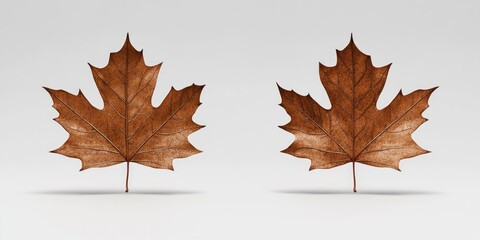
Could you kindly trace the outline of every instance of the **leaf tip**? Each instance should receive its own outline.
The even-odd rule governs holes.
[[[88,65],[92,71],[94,71],[98,69],[98,68],[92,65],[91,63],[87,62]],[[94,73],[95,75],[95,72]]]
[[[119,52],[126,49],[127,48],[132,48],[136,51],[132,44],[131,43],[130,37],[128,32],[127,31],[127,35],[125,41],[125,42],[122,48]]]
[[[41,87],[46,90],[49,94],[52,94],[53,90],[53,89],[43,86]]]
[[[289,147],[286,148],[280,151],[282,153],[289,154]]]
[[[161,62],[154,66],[154,67],[158,68],[159,71],[161,67],[162,67],[163,63],[164,62]],[[143,51],[143,49],[141,50]],[[144,52],[142,52],[142,53],[143,53]]]
[[[386,68],[388,72],[391,67],[393,63],[394,62],[392,62],[388,64],[382,67],[382,68]]]
[[[356,48],[356,47],[353,37],[353,32],[352,34],[351,32],[349,41],[346,47],[342,50],[336,49],[337,56],[346,49],[349,48]]]
[[[276,83],[278,88],[281,93],[287,91],[287,90],[283,88],[277,83]]]
[[[84,162],[83,161],[82,159],[82,165],[79,171],[81,172],[90,168],[92,167],[90,166],[86,166]]]

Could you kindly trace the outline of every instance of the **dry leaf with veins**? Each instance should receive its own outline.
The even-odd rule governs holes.
[[[295,140],[288,148],[282,151],[297,157],[311,159],[311,169],[328,169],[352,162],[354,187],[352,191],[356,192],[355,162],[377,167],[386,167],[399,170],[399,160],[412,157],[429,152],[416,145],[411,135],[426,119],[422,117],[422,113],[428,106],[428,99],[436,87],[426,90],[417,90],[405,96],[401,90],[388,106],[380,110],[375,106],[385,84],[390,64],[379,68],[373,66],[370,56],[363,54],[355,45],[352,38],[346,48],[337,52],[337,65],[333,67],[326,67],[320,63],[320,79],[327,92],[332,108],[326,109],[319,105],[310,95],[304,96],[298,94],[293,91],[288,91],[278,86],[282,101],[281,105],[291,117],[291,121],[281,128],[295,135]]]
[[[127,171],[126,176],[126,192],[128,192],[128,180],[130,163],[138,163],[149,167],[173,170],[172,161],[177,158],[184,158],[200,152],[188,142],[188,135],[204,127],[193,122],[192,117],[200,104],[200,96],[203,86],[193,85],[180,90],[172,88],[161,104],[157,107],[152,106],[151,101],[161,64],[150,66],[145,65],[142,51],[138,51],[131,45],[128,35],[125,43],[119,52],[111,53],[108,65],[102,69],[90,65],[94,80],[102,98],[104,105],[103,109],[98,109],[91,105],[80,90],[77,96],[61,90],[54,90],[46,88],[53,100],[53,106],[59,113],[59,117],[55,119],[69,134],[68,140],[59,148],[52,151],[73,158],[79,158],[82,162],[82,169],[106,167],[126,162]]]

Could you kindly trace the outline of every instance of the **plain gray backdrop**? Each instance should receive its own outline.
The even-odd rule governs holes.
[[[0,239],[167,239],[232,240],[265,239],[479,239],[480,190],[479,123],[480,11],[479,1],[223,1],[219,0],[199,1],[2,1],[0,5],[0,149]],[[94,106],[102,108],[102,101],[93,81],[87,62],[98,67],[106,66],[110,52],[119,51],[128,32],[136,49],[144,49],[146,64],[151,65],[163,62],[153,100],[154,106],[158,105],[171,87],[182,88],[193,84],[206,84],[194,121],[208,126],[188,137],[203,153],[174,161],[175,171],[159,170],[133,164],[131,169],[130,194],[123,194],[126,164],[80,172],[81,161],[48,152],[63,144],[69,135],[52,119],[59,114],[51,107],[52,100],[42,86],[76,92],[81,89]],[[413,134],[415,141],[432,153],[401,161],[402,172],[360,165],[357,169],[358,193],[352,194],[352,174],[350,164],[328,170],[308,171],[310,161],[280,153],[295,137],[277,127],[291,119],[281,107],[276,83],[303,94],[310,93],[323,107],[331,106],[318,76],[318,62],[331,66],[336,64],[335,49],[344,49],[352,32],[358,48],[371,56],[376,67],[393,62],[386,85],[378,103],[379,108],[384,108],[401,89],[407,93],[420,88],[440,87],[432,96],[424,116],[430,119]]]

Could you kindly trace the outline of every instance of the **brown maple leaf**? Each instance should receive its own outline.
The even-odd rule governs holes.
[[[203,86],[193,85],[180,90],[172,88],[162,103],[157,107],[152,106],[151,101],[157,78],[161,65],[149,66],[145,65],[142,51],[138,51],[131,45],[128,35],[121,50],[115,53],[111,53],[108,65],[102,69],[90,65],[93,77],[104,103],[103,109],[98,109],[91,105],[80,90],[77,96],[61,90],[54,90],[46,88],[53,100],[53,106],[59,113],[59,117],[54,119],[69,133],[69,138],[62,146],[52,152],[79,159],[83,162],[81,170],[104,167],[126,162],[127,169],[126,178],[126,192],[128,192],[128,185],[129,167],[131,162],[155,168],[168,169],[173,170],[172,161],[177,158],[184,158],[200,152],[188,142],[188,135],[204,127],[193,122],[192,117],[200,103],[200,96]]]
[[[291,121],[280,128],[295,134],[295,141],[282,152],[298,157],[311,159],[311,169],[328,169],[352,162],[354,186],[352,190],[356,193],[355,162],[377,167],[386,167],[399,170],[399,164],[400,160],[429,152],[418,146],[410,136],[426,119],[422,117],[422,113],[428,106],[428,100],[435,88],[424,90],[417,90],[407,95],[403,94],[401,90],[388,106],[380,110],[375,106],[385,84],[390,64],[379,68],[373,66],[370,56],[363,54],[355,45],[352,37],[346,48],[337,52],[337,65],[333,67],[326,67],[320,63],[320,79],[325,88],[332,106],[330,110],[320,106],[310,95],[304,96],[298,94],[293,91],[288,91],[278,86],[282,101],[281,105],[291,117]]]

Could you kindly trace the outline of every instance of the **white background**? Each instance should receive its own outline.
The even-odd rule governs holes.
[[[480,239],[478,224],[480,212],[479,120],[480,7],[477,1],[207,1],[2,1],[0,5],[0,239],[206,239],[476,239]],[[182,88],[193,83],[206,84],[201,100],[203,104],[194,115],[194,121],[207,127],[191,135],[189,140],[205,153],[174,161],[175,172],[133,165],[131,171],[131,193],[124,194],[125,164],[80,172],[80,161],[48,152],[58,147],[68,138],[67,133],[52,118],[58,116],[43,85],[76,93],[80,87],[94,106],[101,107],[102,101],[93,81],[87,62],[99,67],[106,66],[110,52],[119,51],[128,31],[135,48],[143,50],[148,65],[164,62],[152,104],[158,105],[171,87]],[[430,119],[414,133],[414,140],[433,153],[401,161],[402,172],[359,165],[357,171],[358,193],[352,194],[351,164],[332,169],[308,171],[310,161],[279,153],[293,141],[294,136],[276,126],[288,123],[289,117],[281,107],[276,83],[303,94],[310,93],[324,107],[330,106],[318,76],[318,61],[330,66],[336,63],[335,49],[344,49],[352,33],[359,49],[371,56],[376,67],[394,62],[378,105],[379,109],[386,106],[401,88],[407,93],[419,88],[441,87],[431,96],[430,107],[423,115]]]

